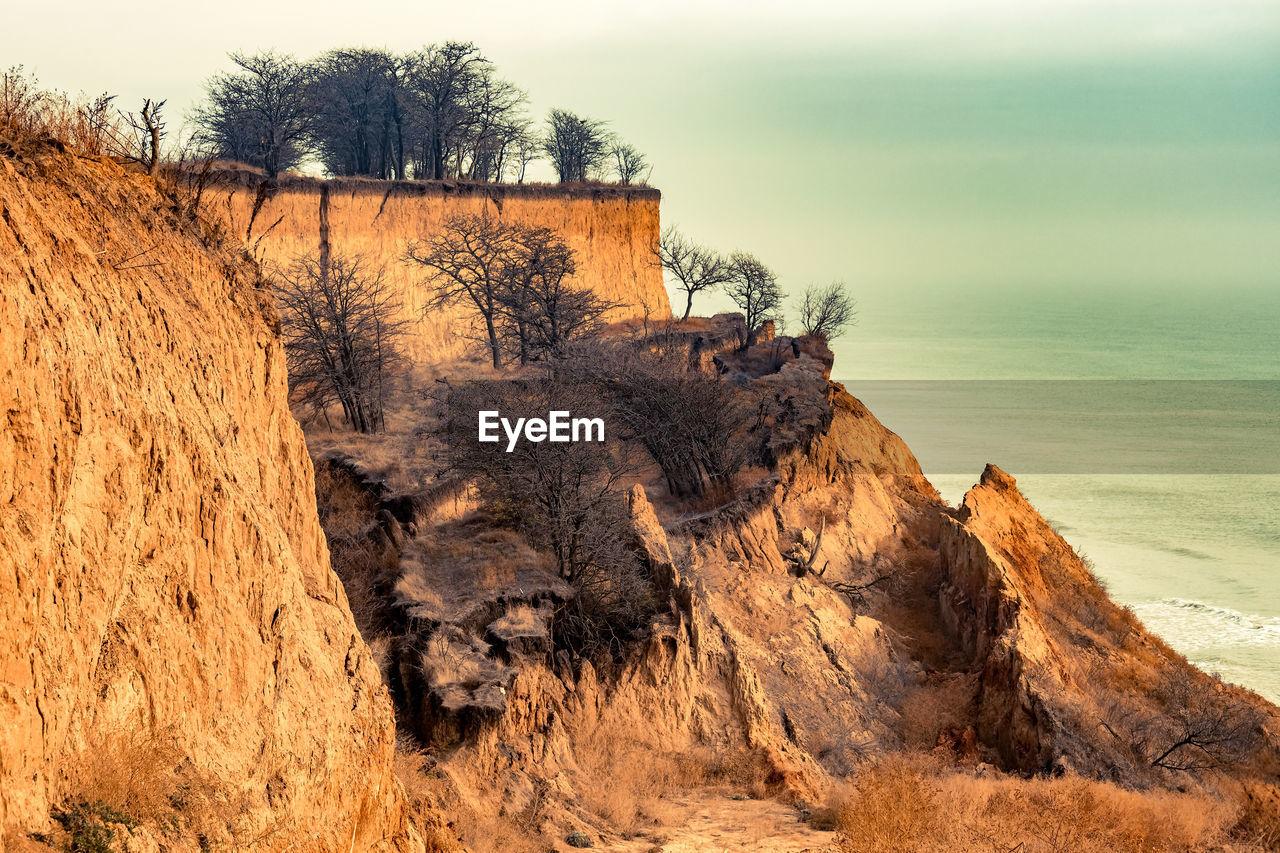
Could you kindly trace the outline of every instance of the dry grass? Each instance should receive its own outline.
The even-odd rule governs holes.
[[[235,844],[237,840],[236,820],[248,807],[243,795],[228,793],[212,775],[201,771],[186,760],[175,731],[154,731],[140,724],[128,727],[120,726],[93,733],[93,746],[68,764],[61,788],[62,814],[75,815],[83,823],[86,818],[151,826],[162,832],[196,837],[203,843]]]
[[[401,577],[394,587],[395,601],[416,617],[440,621],[454,620],[471,610],[504,595],[529,595],[534,591],[559,584],[548,555],[534,551],[523,535],[507,528],[497,527],[489,515],[478,511],[461,520],[440,525],[421,534],[402,556]]]
[[[454,853],[469,849],[473,853],[545,853],[549,844],[536,838],[540,816],[536,800],[533,807],[513,816],[495,815],[474,808],[475,798],[461,795],[446,774],[434,766],[432,759],[404,741],[398,743],[392,768],[406,790],[410,820],[423,837],[428,853]]]
[[[104,94],[92,99],[82,95],[75,99],[62,92],[42,89],[34,75],[26,73],[20,65],[0,73],[0,131],[19,138],[49,137],[58,140],[79,154],[94,156],[126,153],[129,135],[122,116],[112,103],[112,98]]]
[[[757,756],[744,750],[714,751],[705,747],[694,747],[681,751],[666,751],[636,739],[627,726],[607,724],[598,727],[575,751],[579,769],[574,785],[586,809],[624,837],[633,837],[679,823],[685,812],[672,800],[695,792],[725,794],[746,792],[755,800],[777,795],[779,786],[770,782],[771,775]]]
[[[1238,817],[1238,808],[1206,795],[1132,791],[1076,777],[1031,780],[1002,776],[982,778],[942,770],[927,759],[897,755],[863,768],[834,809],[844,851],[886,851],[901,853],[947,850],[959,853],[1014,849],[1028,853],[1139,853],[1172,850],[1196,851],[1221,848]]]
[[[901,717],[899,730],[907,747],[917,749],[930,749],[940,745],[943,740],[955,740],[972,721],[972,703],[977,689],[976,676],[966,674],[933,675],[908,690],[898,709]]]

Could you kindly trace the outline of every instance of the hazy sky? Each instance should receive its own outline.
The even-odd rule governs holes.
[[[602,118],[652,157],[652,182],[664,191],[663,219],[718,247],[750,249],[776,268],[792,290],[812,280],[843,278],[858,292],[862,307],[861,340],[887,347],[898,331],[926,322],[981,324],[984,318],[1039,311],[1038,294],[1075,294],[1104,306],[1106,293],[1188,293],[1221,309],[1240,293],[1250,312],[1276,310],[1266,296],[1280,292],[1280,3],[1275,0],[1128,0],[817,2],[514,2],[428,3],[242,2],[167,5],[62,2],[51,8],[8,0],[0,33],[0,63],[25,65],[49,85],[73,91],[117,92],[127,106],[145,96],[168,97],[175,119],[193,102],[208,74],[227,67],[225,52],[273,47],[307,56],[332,46],[358,44],[402,50],[445,39],[475,40],[506,76],[530,91],[536,115],[558,105]],[[1280,363],[1274,337],[1240,341],[1245,353]]]

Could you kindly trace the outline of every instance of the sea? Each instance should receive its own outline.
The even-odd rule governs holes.
[[[1280,284],[1271,288],[968,288],[864,298],[857,326],[834,342],[836,378],[909,444],[942,497],[956,505],[990,461],[1014,475],[1024,494],[1065,538],[1090,559],[1115,600],[1131,606],[1148,627],[1202,668],[1280,703]]]

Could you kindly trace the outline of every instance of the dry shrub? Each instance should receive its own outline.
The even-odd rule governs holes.
[[[1016,849],[1028,853],[1138,853],[1142,851],[1203,849],[1221,842],[1235,818],[1235,808],[1204,795],[1128,791],[1109,784],[1073,777],[1028,780],[1015,777],[976,778],[962,773],[944,772],[927,759],[899,754],[864,768],[835,807],[842,846],[846,851],[890,851],[902,853],[944,850],[967,852]]]
[[[445,772],[436,767],[432,759],[407,740],[399,739],[393,761],[393,770],[405,789],[410,821],[424,839],[427,853],[460,853],[467,850],[477,853],[546,853],[547,844],[536,839],[537,819],[524,813],[511,817],[482,813],[471,805],[478,798],[461,795]]]
[[[866,766],[860,771],[848,792],[835,804],[836,820],[844,849],[852,851],[886,851],[890,853],[912,853],[939,849],[944,839],[946,822],[942,815],[942,794],[935,781],[927,776],[917,765],[900,756],[892,756],[876,764]]]
[[[25,72],[21,66],[14,66],[0,73],[0,131],[21,138],[52,137],[78,153],[89,156],[123,155],[129,147],[129,132],[120,113],[113,105],[113,97],[105,94],[92,98],[83,95],[73,98],[64,93],[41,88],[35,76]]]
[[[371,642],[386,631],[388,617],[386,596],[382,589],[388,586],[399,564],[398,555],[395,550],[359,537],[331,537],[329,541],[331,566],[342,582],[349,606],[361,635]]]
[[[646,828],[663,824],[670,815],[661,802],[662,797],[672,791],[674,782],[687,772],[676,759],[658,753],[651,747],[630,739],[598,734],[578,751],[579,766],[582,771],[576,785],[586,808],[624,836],[630,838]]]
[[[972,704],[976,689],[976,676],[960,674],[931,678],[908,690],[899,708],[901,717],[900,730],[907,747],[929,749],[938,745],[941,735],[962,730],[972,722]]]
[[[576,751],[580,774],[574,785],[586,807],[622,835],[629,837],[659,826],[668,825],[679,817],[670,799],[696,789],[730,787],[741,790],[766,777],[758,760],[744,751],[714,751],[700,746],[679,752],[667,752],[635,739],[624,725],[601,725]]]
[[[376,515],[378,507],[366,489],[349,473],[335,469],[335,465],[322,463],[315,467],[315,489],[319,519],[327,534],[331,536],[343,534],[352,535],[359,533]]]
[[[1239,818],[1232,832],[1233,837],[1246,844],[1268,851],[1280,850],[1280,790],[1273,785],[1251,783],[1244,786],[1242,793],[1243,805]]]
[[[200,771],[187,760],[174,730],[154,731],[140,725],[115,727],[95,733],[92,746],[68,765],[62,788],[63,814],[96,820],[142,824],[197,837],[202,843],[237,842],[235,819],[247,810],[244,794],[225,791],[211,774]]]
[[[332,464],[319,464],[314,472],[318,515],[329,544],[331,566],[343,584],[353,616],[363,637],[370,642],[385,632],[387,627],[387,594],[398,573],[399,554],[388,538],[376,535],[378,503],[353,474]]]
[[[393,758],[393,772],[404,787],[410,823],[421,833],[428,853],[443,853],[460,849],[456,834],[456,824],[446,818],[443,812],[445,797],[442,779],[430,769],[426,756],[406,742],[398,741]]]
[[[93,737],[94,745],[70,764],[63,800],[76,803],[101,803],[139,822],[154,822],[172,814],[174,800],[184,781],[177,771],[184,756],[174,732],[156,732],[140,726],[114,728]]]

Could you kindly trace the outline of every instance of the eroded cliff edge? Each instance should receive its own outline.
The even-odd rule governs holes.
[[[1196,669],[1110,600],[1086,564],[1022,496],[1013,477],[991,465],[958,508],[942,502],[905,443],[827,374],[828,363],[810,356],[813,342],[769,342],[741,357],[689,332],[690,357],[761,400],[769,457],[757,479],[727,503],[702,512],[674,511],[659,487],[632,486],[626,495],[636,547],[666,603],[643,640],[622,661],[576,661],[557,649],[544,619],[567,593],[503,532],[486,529],[485,510],[440,489],[382,497],[399,562],[382,579],[386,624],[397,625],[387,643],[386,673],[400,702],[402,728],[426,746],[436,774],[450,780],[452,808],[520,816],[541,838],[578,830],[607,839],[647,824],[645,812],[622,821],[599,788],[624,789],[677,761],[739,765],[763,792],[813,804],[882,755],[927,752],[963,772],[1085,777],[1133,790],[1199,790],[1229,812],[1244,795],[1275,801],[1276,708]],[[1180,739],[1207,722],[1234,741],[1206,744],[1212,757]],[[1162,754],[1170,748],[1200,767],[1190,774]],[[457,542],[486,543],[463,554]]]
[[[107,744],[149,744],[155,753],[133,757],[160,784],[177,778],[226,808],[224,825],[203,828],[237,849],[364,850],[414,849],[400,788],[390,771],[395,726],[391,705],[333,571],[316,515],[312,466],[286,400],[286,372],[274,307],[252,264],[217,242],[202,223],[184,218],[150,180],[103,160],[72,155],[50,141],[0,153],[0,330],[0,626],[0,834],[47,830],[51,806],[81,797],[79,774]]]

